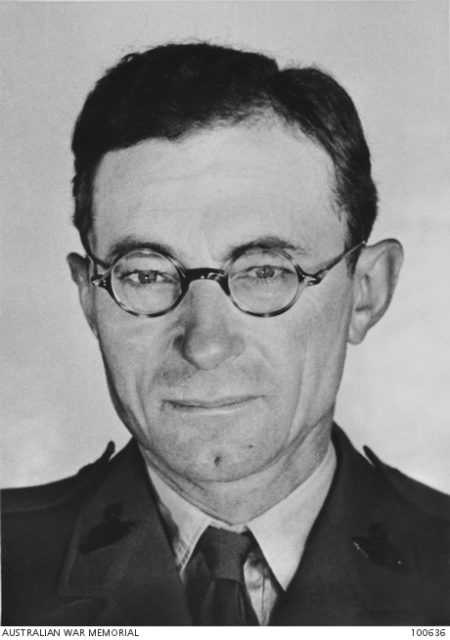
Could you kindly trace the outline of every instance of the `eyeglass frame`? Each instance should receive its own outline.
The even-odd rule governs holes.
[[[305,282],[305,288],[319,284],[325,277],[330,270],[355,251],[365,246],[366,241],[361,241],[335,258],[322,268],[314,273],[305,272],[291,255],[282,248],[276,248],[277,252],[287,258],[294,268],[298,279],[296,292],[289,304],[274,312],[258,313],[242,308],[233,297],[228,284],[229,274],[224,269],[206,268],[187,269],[175,258],[170,255],[160,251],[153,251],[168,260],[175,268],[180,278],[180,293],[172,305],[163,311],[151,314],[147,314],[135,311],[120,300],[113,288],[111,281],[112,272],[118,261],[128,254],[139,251],[139,248],[125,251],[116,257],[113,263],[109,266],[93,254],[87,244],[83,243],[86,253],[86,258],[90,260],[94,267],[99,265],[106,269],[105,273],[92,275],[89,280],[94,286],[105,289],[120,308],[132,315],[139,317],[153,318],[165,315],[178,306],[188,291],[190,284],[196,280],[208,280],[217,282],[225,294],[230,300],[234,306],[244,313],[256,317],[274,317],[286,312],[297,302],[303,290],[300,285]]]

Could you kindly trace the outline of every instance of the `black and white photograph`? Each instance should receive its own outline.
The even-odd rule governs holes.
[[[450,618],[450,151],[449,3],[439,0],[160,1],[140,2],[0,2],[1,136],[1,507],[2,626],[6,627],[327,627],[428,627],[443,637]]]

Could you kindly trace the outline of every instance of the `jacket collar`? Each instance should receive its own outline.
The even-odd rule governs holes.
[[[409,540],[410,534],[396,500],[384,482],[362,456],[357,453],[343,432],[336,426],[333,431],[333,440],[338,458],[338,464],[334,482],[307,542],[302,560],[284,598],[272,617],[272,624],[293,625],[303,624],[308,625],[321,624],[325,625],[410,624],[412,611],[418,612],[421,606],[414,583],[416,574],[413,556]]]
[[[157,511],[151,488],[142,459],[136,444],[132,441],[110,464],[107,474],[97,491],[83,509],[76,524],[59,585],[59,595],[71,599],[53,615],[56,620],[73,615],[82,619],[86,614],[93,618],[91,623],[102,625],[115,624],[146,625],[185,625],[191,623],[182,587],[173,560],[173,556]],[[97,601],[97,607],[93,606],[93,600]]]
[[[308,539],[300,566],[271,620],[274,625],[365,624],[406,624],[411,620],[411,611],[421,608],[412,585],[414,569],[407,531],[389,491],[371,466],[357,453],[341,430],[335,427],[333,438],[338,457],[338,466],[333,485]],[[109,465],[107,474],[94,494],[85,504],[76,524],[59,585],[59,595],[69,600],[51,616],[48,624],[71,623],[149,625],[192,625],[181,583],[141,456],[135,443],[131,442]]]

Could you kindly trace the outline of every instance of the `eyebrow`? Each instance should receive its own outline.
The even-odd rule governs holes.
[[[118,258],[132,251],[142,249],[149,249],[161,253],[166,254],[175,259],[175,252],[172,247],[164,243],[158,242],[150,242],[134,236],[127,236],[113,243],[106,256],[105,263],[109,263],[110,265]]]
[[[106,256],[105,260],[95,259],[95,261],[107,269],[115,260],[129,252],[141,249],[148,249],[165,254],[175,259],[180,260],[174,248],[165,243],[146,241],[141,238],[129,235],[113,243]],[[271,235],[264,235],[245,243],[231,246],[226,250],[222,256],[222,262],[226,262],[237,258],[248,250],[256,248],[265,249],[280,249],[297,254],[304,254],[306,251],[304,247],[294,244],[281,236]]]
[[[304,254],[306,249],[299,245],[295,245],[286,239],[279,236],[261,236],[247,243],[230,248],[223,258],[227,261],[235,259],[237,258],[248,250],[255,248],[266,249],[280,249],[298,254]]]

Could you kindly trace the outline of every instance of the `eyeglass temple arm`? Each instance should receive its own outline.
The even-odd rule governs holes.
[[[106,289],[109,289],[107,278],[111,270],[112,266],[104,261],[95,256],[92,252],[87,242],[82,238],[82,243],[86,253],[86,259],[90,261],[90,270],[91,274],[90,277],[91,283],[98,287],[102,287]],[[95,273],[96,269],[94,267],[99,266],[106,270],[106,272],[102,274]]]
[[[89,260],[90,281],[93,285],[97,287],[101,287],[109,290],[109,277],[112,267],[108,267],[105,273],[99,274],[95,273],[96,269],[97,263],[101,266],[105,265],[105,269],[107,264],[102,262],[94,259],[90,254],[85,257]]]
[[[366,241],[362,241],[356,245],[337,257],[330,263],[328,264],[320,270],[313,274],[305,273],[302,275],[308,280],[307,284],[311,285],[318,284],[333,267],[346,258],[358,249],[359,249],[366,245]]]

